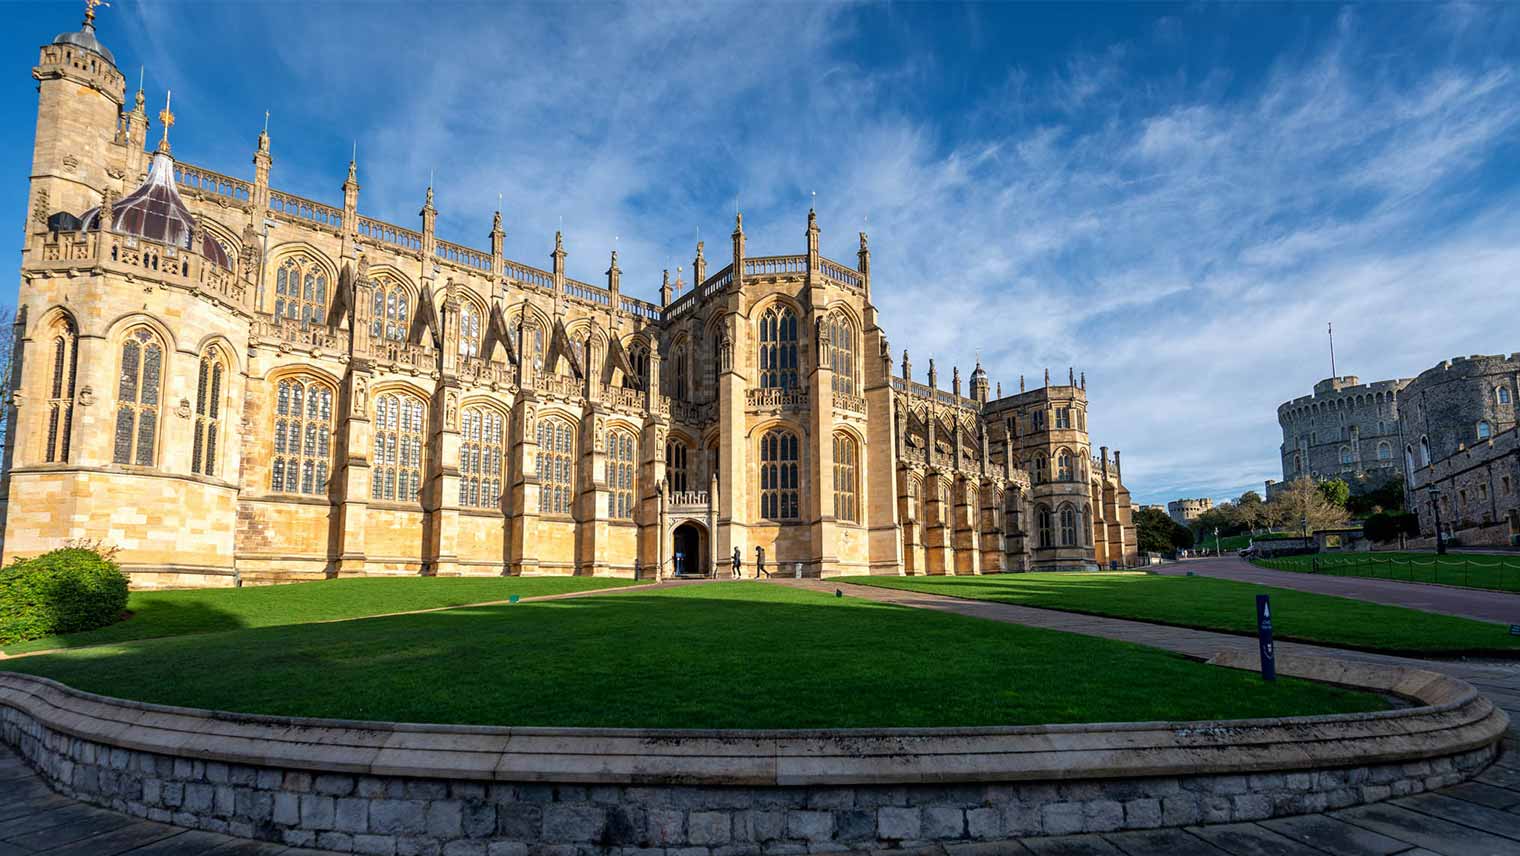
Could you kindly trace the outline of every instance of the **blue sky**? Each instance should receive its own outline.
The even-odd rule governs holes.
[[[246,178],[256,136],[269,109],[276,187],[337,205],[352,144],[358,142],[363,213],[413,227],[432,170],[442,237],[481,248],[501,193],[509,256],[546,267],[555,229],[563,222],[571,276],[600,283],[610,249],[619,248],[625,291],[656,300],[661,268],[689,265],[699,231],[720,266],[738,200],[753,254],[801,252],[807,206],[816,199],[825,255],[851,263],[860,229],[871,233],[874,295],[895,353],[909,347],[920,381],[932,354],[947,385],[953,363],[968,374],[976,352],[1005,391],[1074,366],[1088,375],[1093,442],[1124,450],[1125,479],[1139,502],[1236,494],[1280,473],[1275,407],[1329,374],[1324,322],[1336,322],[1338,369],[1370,379],[1412,375],[1450,355],[1515,351],[1519,264],[1520,5],[1263,5],[599,4],[165,3],[119,0],[99,13],[99,34],[133,82],[143,64],[152,109],[173,89],[177,157]],[[78,24],[82,3],[7,4],[0,54],[10,59],[0,97],[0,182],[12,204],[0,207],[0,234],[19,236],[36,106],[29,70],[40,44]]]

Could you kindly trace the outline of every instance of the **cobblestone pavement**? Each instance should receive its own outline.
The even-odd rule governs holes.
[[[1520,850],[1520,734],[1513,725],[1504,756],[1475,780],[1441,790],[1338,811],[1257,822],[955,845],[912,851],[915,856],[1350,856],[1518,856]],[[153,823],[81,804],[56,795],[10,751],[0,747],[0,856],[39,854],[79,856],[324,856],[323,852],[248,841]],[[1135,642],[1200,657],[1235,648],[1255,649],[1255,640],[1235,636],[932,595],[812,580],[784,583],[825,590],[844,589],[850,595],[873,600]],[[1418,661],[1283,642],[1280,651],[1411,664],[1442,670],[1471,682],[1520,722],[1520,663]],[[530,856],[517,850],[450,849],[443,856]],[[679,851],[637,851],[643,856],[679,856]]]
[[[1520,622],[1520,595],[1495,591],[1348,576],[1322,575],[1257,567],[1236,556],[1214,559],[1192,559],[1161,566],[1158,572],[1169,575],[1181,575],[1191,572],[1201,575],[1330,595],[1344,596],[1372,602],[1508,624]]]

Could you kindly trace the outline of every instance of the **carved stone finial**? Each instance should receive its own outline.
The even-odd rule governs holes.
[[[868,240],[867,233],[862,230],[859,234],[859,247],[861,251],[868,250]]]
[[[562,232],[557,230],[555,236],[555,252],[560,253],[564,251]]]
[[[742,233],[743,229],[742,216],[742,212],[736,212],[736,220],[735,233]]]

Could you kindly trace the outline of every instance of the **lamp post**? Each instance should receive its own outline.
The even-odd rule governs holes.
[[[1435,528],[1436,549],[1437,555],[1445,555],[1446,549],[1442,532],[1439,504],[1440,492],[1435,484],[1430,484],[1428,488],[1428,494],[1430,499]]]
[[[1216,557],[1222,557],[1222,551],[1220,545],[1220,538],[1219,527],[1215,526],[1214,529],[1214,533],[1216,541]]]

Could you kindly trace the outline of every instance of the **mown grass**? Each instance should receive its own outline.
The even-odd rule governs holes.
[[[128,599],[129,619],[97,630],[43,638],[8,646],[3,651],[9,654],[154,638],[360,617],[389,613],[506,600],[512,595],[527,597],[591,590],[630,584],[625,580],[584,577],[526,577],[456,578],[409,577],[330,580],[286,585],[239,588],[133,592]]]
[[[1213,578],[1142,574],[1031,573],[973,577],[852,577],[847,582],[1131,619],[1248,635],[1255,635],[1255,595],[1263,593],[1271,595],[1275,638],[1387,652],[1433,655],[1468,653],[1508,654],[1520,651],[1520,637],[1510,636],[1502,625],[1343,598]]]
[[[1449,553],[1443,556],[1433,553],[1391,552],[1324,554],[1254,560],[1256,565],[1273,569],[1336,575],[1366,577],[1416,583],[1428,583],[1513,592],[1520,591],[1520,556],[1468,553]]]
[[[331,623],[259,628],[77,649],[0,662],[0,667],[54,678],[82,690],[152,702],[258,713],[419,722],[546,726],[774,728],[982,725],[1058,722],[1219,719],[1379,710],[1387,705],[1379,696],[1287,678],[1268,685],[1252,673],[1213,667],[1143,646],[829,595],[765,583],[724,583]]]

